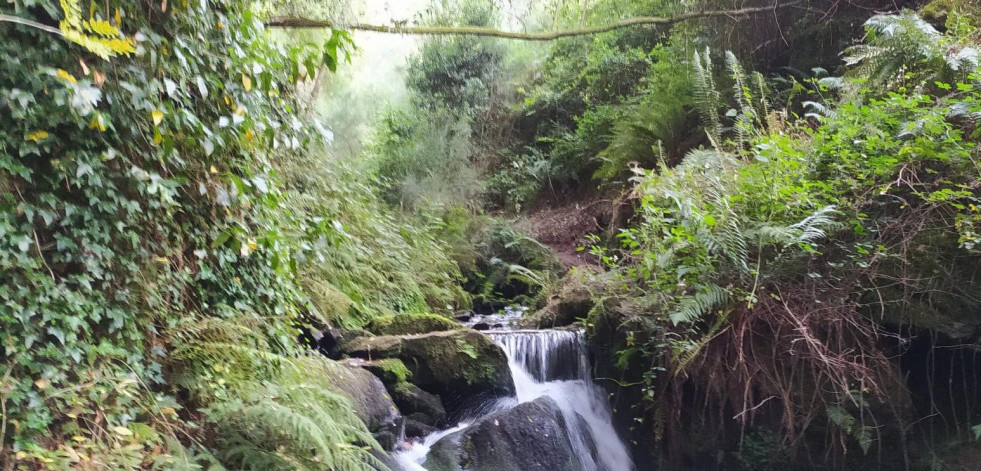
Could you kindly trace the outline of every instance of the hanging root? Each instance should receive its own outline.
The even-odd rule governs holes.
[[[741,442],[749,425],[763,425],[782,432],[784,447],[795,449],[811,425],[817,421],[828,425],[830,448],[845,452],[848,437],[856,438],[864,449],[871,440],[871,431],[886,420],[875,417],[901,408],[875,407],[893,401],[905,402],[904,386],[889,358],[879,347],[879,339],[884,335],[870,319],[860,313],[859,305],[825,283],[810,280],[775,292],[763,292],[759,302],[751,308],[743,305],[729,314],[728,327],[698,343],[699,355],[688,359],[682,375],[677,373],[663,391],[668,395],[694,392],[705,404],[705,419],[716,424],[723,433],[734,422],[738,424]],[[676,404],[692,399],[664,398]]]

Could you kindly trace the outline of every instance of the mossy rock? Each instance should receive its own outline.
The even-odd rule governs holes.
[[[519,326],[525,328],[553,328],[567,326],[586,316],[595,305],[594,292],[598,290],[595,286],[594,275],[587,273],[571,272],[559,280],[544,299],[539,300],[537,304],[545,304],[542,308],[518,321]]]
[[[920,15],[926,20],[938,28],[943,29],[946,24],[948,18],[951,13],[958,13],[968,17],[972,25],[977,26],[981,17],[981,2],[974,0],[932,0],[925,4],[920,10]]]
[[[508,396],[514,394],[514,385],[504,351],[487,337],[469,328],[423,334],[393,336],[360,337],[344,345],[344,353],[352,357],[374,360],[392,358],[400,359],[411,373],[411,381],[424,390],[439,396],[449,410],[456,411],[464,406],[464,400],[485,400],[495,397]]]
[[[376,335],[399,335],[420,334],[432,332],[452,330],[462,328],[460,324],[448,318],[434,314],[397,314],[377,317],[365,326],[366,330]]]
[[[411,372],[402,361],[396,358],[385,358],[380,360],[366,361],[362,366],[379,378],[388,388],[406,382],[411,376]]]

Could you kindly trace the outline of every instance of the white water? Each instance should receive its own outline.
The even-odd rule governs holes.
[[[515,385],[518,404],[531,401],[542,396],[550,396],[558,405],[566,423],[568,435],[575,454],[579,459],[585,471],[630,471],[634,469],[628,450],[618,436],[612,424],[610,411],[603,390],[593,383],[590,376],[590,368],[583,341],[579,332],[544,330],[533,331],[494,332],[489,335],[506,351]]]
[[[442,438],[446,436],[468,427],[470,423],[461,423],[455,427],[433,433],[425,437],[422,442],[413,444],[412,448],[395,455],[396,459],[403,467],[407,471],[428,471],[420,464],[425,461],[426,457],[432,446]]]
[[[528,402],[546,395],[556,402],[565,420],[569,439],[584,471],[632,471],[634,467],[626,447],[619,438],[612,424],[610,412],[602,389],[593,384],[590,375],[590,367],[581,335],[576,332],[548,330],[530,330],[526,331],[494,331],[487,334],[506,351],[516,390],[516,399],[512,404]],[[396,459],[409,471],[426,471],[422,465],[431,446],[448,434],[464,429],[466,424],[432,434],[408,450],[396,455]]]

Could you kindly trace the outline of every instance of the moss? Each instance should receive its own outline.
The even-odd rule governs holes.
[[[404,335],[419,334],[440,331],[446,331],[461,328],[460,324],[448,318],[434,314],[396,314],[378,317],[374,319],[366,326],[366,330],[377,335]]]
[[[392,378],[396,384],[401,384],[406,382],[411,375],[411,372],[401,360],[394,358],[388,358],[374,361],[373,364],[381,371],[384,376]]]
[[[969,18],[972,25],[977,26],[981,17],[981,7],[977,1],[967,0],[932,0],[924,5],[920,11],[920,15],[935,26],[942,29],[946,24],[949,14],[955,12],[964,15]]]

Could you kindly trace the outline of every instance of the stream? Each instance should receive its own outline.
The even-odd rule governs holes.
[[[485,328],[487,335],[505,351],[517,394],[511,398],[495,400],[493,404],[484,404],[471,417],[450,428],[432,433],[409,448],[396,454],[395,459],[406,471],[428,471],[424,464],[431,447],[444,437],[465,430],[480,417],[546,396],[555,401],[561,413],[574,457],[583,471],[633,471],[634,467],[627,448],[615,431],[604,391],[592,381],[590,364],[582,332],[559,330],[515,330],[510,327],[515,319],[521,316],[523,309],[508,309],[501,313],[474,317],[466,323],[469,327]]]

